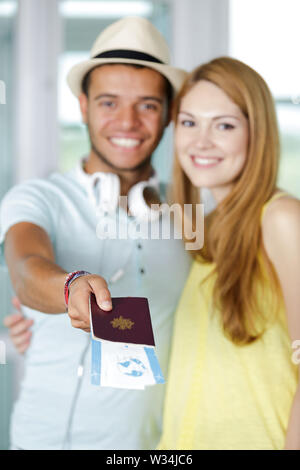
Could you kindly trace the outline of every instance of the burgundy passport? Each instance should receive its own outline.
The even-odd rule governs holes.
[[[101,309],[97,304],[95,294],[90,294],[90,306],[91,328],[94,339],[107,340],[107,341],[136,344],[155,347],[155,345],[148,302],[147,298],[137,297],[126,297],[112,298],[112,303],[113,309],[108,312]]]

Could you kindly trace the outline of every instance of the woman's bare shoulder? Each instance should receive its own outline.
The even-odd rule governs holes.
[[[285,194],[280,197],[278,197],[273,201],[270,202],[266,209],[262,222],[262,233],[265,246],[267,250],[273,252],[283,248],[283,244],[290,243],[294,246],[297,243],[300,247],[300,200],[293,196],[288,194]]]
[[[300,200],[292,195],[287,193],[283,193],[280,197],[278,197],[269,203],[266,209],[263,219],[263,225],[268,226],[275,224],[285,223],[289,223],[289,220],[297,219],[300,214]],[[283,192],[278,190],[275,195]]]

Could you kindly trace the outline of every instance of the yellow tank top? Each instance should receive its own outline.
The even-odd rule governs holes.
[[[283,449],[291,406],[297,386],[297,366],[293,364],[291,342],[288,331],[285,310],[282,301],[279,314],[266,330],[262,337],[251,344],[244,346],[237,346],[224,336],[220,320],[220,315],[212,314],[211,304],[213,285],[213,276],[200,287],[200,282],[213,270],[214,265],[194,262],[177,310],[165,404],[163,432],[158,449]],[[278,192],[263,208],[262,217],[269,202],[284,194]],[[264,296],[261,301],[266,314],[268,306]]]

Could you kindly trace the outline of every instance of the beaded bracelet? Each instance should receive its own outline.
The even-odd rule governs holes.
[[[89,272],[81,270],[82,271],[76,271],[72,272],[67,275],[66,280],[64,286],[64,294],[66,306],[68,306],[69,294],[69,287],[72,282],[79,277],[90,274]]]

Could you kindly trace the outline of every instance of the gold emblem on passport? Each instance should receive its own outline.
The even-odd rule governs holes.
[[[126,319],[121,316],[117,318],[115,318],[109,323],[111,323],[113,328],[117,328],[120,330],[131,329],[134,324],[130,319]]]

